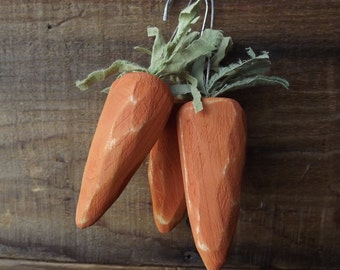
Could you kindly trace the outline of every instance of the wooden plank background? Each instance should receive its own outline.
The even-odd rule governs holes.
[[[168,22],[164,24],[161,19],[165,1],[155,0],[138,1],[42,0],[0,0],[0,259],[0,269],[55,269],[59,263],[69,270],[74,268],[64,263],[140,266],[200,268],[202,264],[196,252],[186,219],[172,232],[165,235],[158,233],[153,223],[151,203],[146,174],[146,162],[142,165],[118,201],[95,226],[81,231],[75,227],[74,216],[82,172],[88,149],[105,96],[97,91],[79,92],[74,85],[75,80],[83,78],[89,71],[109,65],[114,59],[124,58],[146,65],[148,59],[131,49],[136,45],[151,46],[152,40],[146,37],[146,27],[157,25],[169,36],[174,29],[179,10],[186,5],[185,1],[177,1],[171,9]],[[247,162],[242,195],[241,212],[233,246],[226,266],[230,268],[321,269],[340,269],[340,140],[339,83],[340,1],[308,0],[235,0],[223,1],[216,1],[215,27],[232,36],[235,43],[234,55],[245,56],[244,48],[250,46],[257,51],[269,49],[273,65],[273,72],[286,78],[292,83],[289,92],[278,88],[259,87],[251,90],[243,90],[232,95],[245,108],[249,129],[249,140]]]

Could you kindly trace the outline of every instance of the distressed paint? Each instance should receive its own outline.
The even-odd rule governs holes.
[[[244,113],[237,101],[225,98],[203,98],[203,111],[196,113],[191,101],[182,106],[178,114],[178,123],[181,163],[184,170],[183,177],[185,189],[185,195],[188,207],[188,214],[196,246],[208,270],[218,270],[224,264],[233,239],[238,218],[243,170],[246,156],[246,122]]]
[[[98,122],[97,128],[92,141],[84,171],[78,202],[76,214],[76,223],[78,227],[85,228],[95,223],[118,198],[123,190],[146,157],[165,126],[173,106],[173,98],[168,87],[164,82],[152,75],[140,72],[126,73],[114,82],[111,87]]]

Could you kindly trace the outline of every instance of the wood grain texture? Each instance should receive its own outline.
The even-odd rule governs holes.
[[[0,5],[0,258],[121,265],[146,265],[195,268],[203,266],[195,249],[188,225],[185,220],[168,235],[159,234],[153,222],[145,162],[140,168],[122,195],[96,226],[85,230],[75,229],[74,215],[83,170],[88,150],[105,96],[97,91],[79,92],[73,83],[95,69],[107,66],[115,59],[124,58],[143,64],[147,64],[147,58],[131,48],[136,45],[150,46],[153,42],[146,37],[146,26],[157,25],[170,36],[175,25],[178,12],[186,3],[179,1],[172,6],[168,24],[161,21],[164,1],[154,0],[141,1],[39,0],[1,0]],[[339,1],[306,0],[296,1],[231,0],[217,1],[215,27],[232,36],[235,43],[233,56],[245,56],[244,48],[250,46],[256,51],[269,50],[273,65],[273,72],[287,78],[292,85],[289,91],[264,87],[241,91],[230,96],[239,101],[246,113],[248,125],[248,150],[239,221],[232,249],[226,266],[235,268],[324,269],[340,268],[340,173],[339,50],[340,38]]]
[[[125,267],[127,266],[110,265],[90,264],[68,263],[59,263],[36,261],[18,260],[14,260],[2,259],[0,262],[0,270],[24,270],[22,269],[29,270],[61,270],[59,269],[68,270],[112,270],[123,270],[121,269],[137,270],[189,270],[194,268],[171,267],[153,266],[131,266]]]

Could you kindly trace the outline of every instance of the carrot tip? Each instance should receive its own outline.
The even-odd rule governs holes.
[[[79,229],[83,229],[89,226],[88,224],[88,220],[84,218],[84,219],[79,220],[77,218],[76,220],[76,225]]]

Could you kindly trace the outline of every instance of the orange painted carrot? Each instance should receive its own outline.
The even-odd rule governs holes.
[[[204,263],[208,270],[220,269],[226,259],[227,253],[231,243],[238,219],[242,173],[245,161],[246,143],[246,122],[243,110],[235,100],[224,98],[202,98],[203,110],[196,113],[191,101],[181,107],[178,116],[178,137],[188,215],[196,247]]]
[[[172,230],[181,220],[186,212],[186,208],[181,167],[177,135],[176,117],[179,106],[175,106],[172,112],[165,128],[151,151],[149,156],[148,173],[148,177],[152,200],[154,221],[159,231],[163,233],[166,233]]]
[[[226,260],[232,241],[238,218],[243,167],[245,162],[246,142],[246,122],[243,110],[237,101],[224,97],[228,92],[258,85],[280,85],[288,89],[289,83],[284,79],[279,77],[265,75],[270,69],[269,53],[264,51],[258,56],[250,47],[246,49],[249,59],[223,66],[221,63],[232,44],[231,37],[223,37],[221,44],[215,53],[209,58],[201,58],[195,61],[190,74],[192,83],[190,87],[177,86],[172,88],[183,95],[191,92],[193,100],[182,106],[178,113],[177,129],[184,186],[188,215],[196,247],[205,265],[208,270],[219,270]]]
[[[201,35],[197,32],[191,31],[191,25],[198,21],[200,1],[198,0],[180,13],[177,30],[169,42],[165,43],[159,29],[155,27],[148,28],[148,37],[155,37],[152,51],[144,48],[138,48],[151,55],[150,66],[146,69],[136,64],[123,60],[116,60],[107,68],[92,72],[83,80],[75,84],[82,90],[86,90],[93,82],[101,81],[115,73],[124,74],[113,83],[102,111],[87,159],[83,176],[76,214],[76,223],[78,227],[85,228],[95,223],[105,212],[119,196],[141,163],[145,158],[157,140],[165,126],[174,103],[174,99],[164,79],[173,80],[177,82],[183,80],[187,77],[187,67],[200,57],[208,56],[215,51],[221,40],[221,32],[212,30],[206,31]]]
[[[167,121],[173,105],[173,98],[167,85],[160,79],[150,74],[143,72],[132,72],[124,75],[113,83],[103,108],[90,149],[84,172],[76,214],[76,223],[78,227],[83,228],[90,226],[98,220],[119,196],[135,172],[146,157],[160,135]]]

